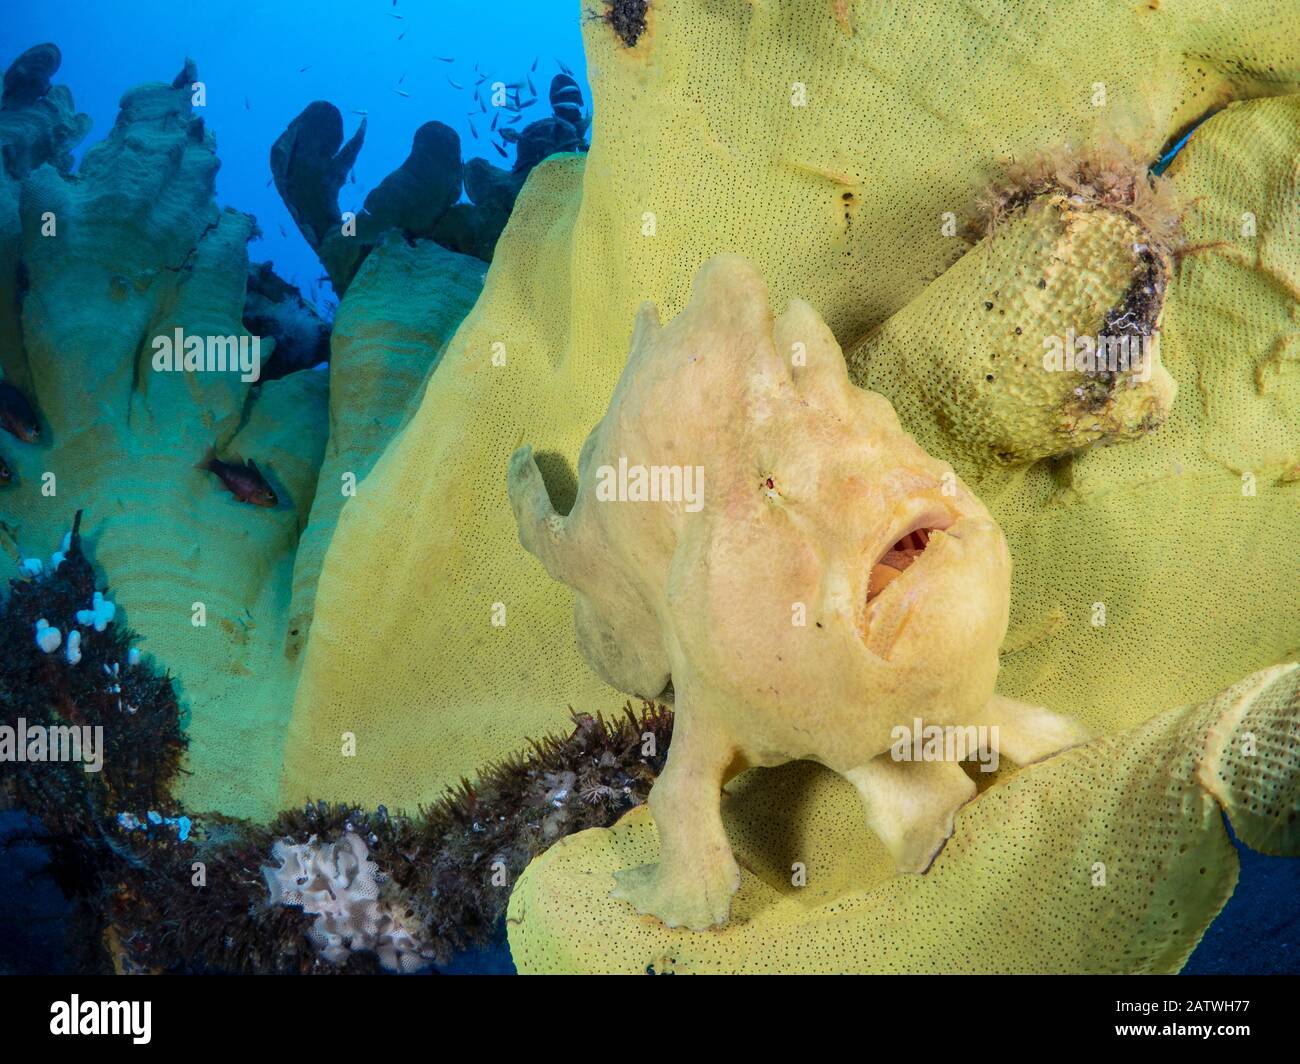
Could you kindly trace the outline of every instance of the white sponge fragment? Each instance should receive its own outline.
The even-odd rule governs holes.
[[[75,665],[79,663],[82,657],[81,650],[81,635],[80,631],[73,629],[69,634],[65,653],[67,661],[69,665]]]
[[[101,592],[95,591],[93,597],[92,609],[88,610],[78,610],[76,616],[78,625],[88,626],[92,625],[97,632],[102,632],[115,615],[115,603],[104,598]]]
[[[20,567],[23,572],[30,576],[39,576],[43,570],[43,564],[39,558],[27,558],[22,560]]]
[[[62,639],[61,631],[56,627],[49,626],[47,619],[41,618],[36,623],[35,641],[38,647],[46,654],[54,652],[61,645]]]

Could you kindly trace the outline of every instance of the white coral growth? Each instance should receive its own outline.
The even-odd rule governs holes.
[[[412,972],[424,966],[433,956],[418,920],[409,915],[399,892],[390,886],[385,890],[386,877],[371,858],[361,837],[348,832],[337,842],[321,845],[315,835],[301,845],[283,839],[274,844],[272,855],[279,865],[261,867],[274,904],[303,907],[304,912],[318,916],[308,934],[323,958],[333,964],[343,964],[353,952],[374,951],[385,969],[395,972]]]

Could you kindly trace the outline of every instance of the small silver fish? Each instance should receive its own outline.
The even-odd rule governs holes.
[[[454,89],[461,90],[465,87],[448,77],[447,81]]]

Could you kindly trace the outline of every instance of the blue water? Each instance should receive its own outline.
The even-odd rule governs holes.
[[[308,5],[275,0],[180,2],[175,0],[41,0],[5,6],[0,62],[6,65],[29,46],[50,40],[63,51],[63,65],[53,81],[69,86],[78,108],[95,122],[81,150],[103,138],[112,126],[121,94],[143,81],[172,81],[188,56],[194,59],[207,90],[205,125],[215,133],[222,166],[217,179],[218,202],[256,215],[264,236],[249,246],[252,261],[274,261],[277,272],[323,302],[332,295],[319,263],[268,180],[270,145],[305,106],[316,99],[332,102],[343,112],[348,137],[362,119],[353,111],[369,111],[365,143],[355,168],[356,183],[343,186],[340,209],[358,211],[367,193],[407,157],[415,130],[427,120],[440,120],[459,132],[464,160],[479,156],[508,167],[487,141],[471,137],[469,111],[481,115],[473,101],[474,69],[507,83],[524,79],[537,60],[533,81],[542,99],[527,120],[543,117],[547,90],[561,60],[578,80],[588,105],[592,97],[585,78],[579,0],[500,0],[491,4],[442,0],[316,0]],[[483,138],[491,115],[474,123]]]

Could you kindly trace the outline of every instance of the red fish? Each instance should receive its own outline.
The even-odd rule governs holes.
[[[270,508],[278,505],[279,498],[252,461],[232,463],[219,460],[211,449],[197,468],[214,473],[238,501],[261,507]]]
[[[24,442],[32,443],[39,439],[40,431],[35,412],[22,393],[8,382],[0,381],[0,426]]]

